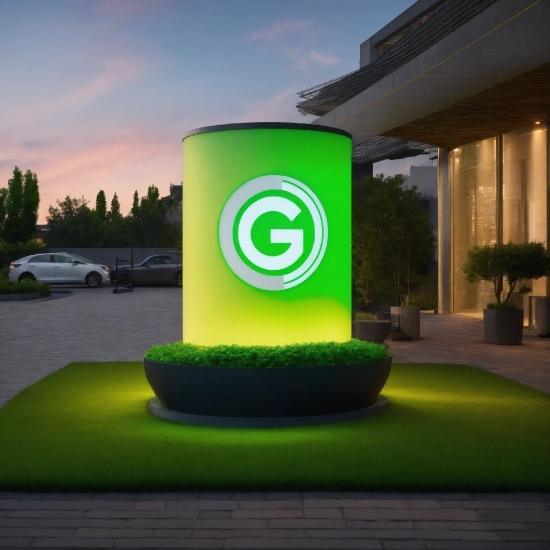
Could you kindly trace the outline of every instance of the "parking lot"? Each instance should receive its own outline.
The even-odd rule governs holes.
[[[131,293],[113,294],[111,285],[90,289],[83,286],[54,287],[54,299],[43,299],[19,302],[1,302],[0,310],[0,407],[20,391],[48,374],[73,361],[132,361],[142,359],[144,352],[153,344],[174,342],[182,339],[182,322],[181,317],[182,293],[179,287],[138,287]],[[55,292],[61,290],[73,293],[69,295]]]
[[[147,349],[154,344],[174,342],[182,339],[182,290],[177,287],[136,287],[132,293],[113,294],[113,287],[105,286],[95,289],[74,285],[54,288],[54,298],[20,302],[0,302],[0,407],[16,394],[39,379],[73,361],[140,361]],[[546,392],[550,394],[550,373],[548,358],[550,354],[550,340],[537,337],[533,332],[525,331],[523,346],[499,346],[487,344],[483,341],[483,329],[481,320],[455,316],[426,314],[421,315],[421,341],[397,342],[386,340],[396,363],[428,362],[433,363],[458,363],[479,367]],[[71,291],[70,295],[61,293]]]

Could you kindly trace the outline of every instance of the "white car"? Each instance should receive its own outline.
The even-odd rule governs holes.
[[[109,270],[107,266],[100,265],[80,256],[62,252],[57,253],[44,253],[28,256],[10,263],[9,279],[15,282],[25,280],[29,280],[49,284],[86,284],[92,288],[105,284],[110,284]]]

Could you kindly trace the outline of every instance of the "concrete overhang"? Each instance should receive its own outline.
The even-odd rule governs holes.
[[[535,71],[540,84],[537,89],[538,98],[533,98],[528,83],[525,90],[520,90],[519,96],[525,105],[537,99],[544,110],[549,105],[550,79],[546,79],[544,70],[539,74],[536,70],[550,62],[550,41],[548,27],[550,19],[550,0],[500,0],[402,67],[325,115],[317,119],[312,123],[340,128],[352,133],[354,144],[361,143],[374,136],[385,135],[430,143],[444,148],[479,139],[478,133],[470,136],[462,130],[461,137],[438,143],[424,139],[430,133],[423,131],[422,119],[439,112],[490,89],[514,79],[516,93],[520,75]],[[508,105],[508,109],[521,110],[522,105]],[[399,128],[408,128],[408,133],[399,132]],[[516,116],[515,127],[521,126]],[[524,124],[532,122],[528,116]],[[444,124],[446,120],[440,119],[438,124]],[[503,128],[495,128],[494,135]],[[485,128],[484,132],[491,132],[492,128]],[[546,118],[543,111],[539,116]]]

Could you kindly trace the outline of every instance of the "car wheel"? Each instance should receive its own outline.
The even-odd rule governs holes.
[[[178,287],[182,287],[182,272],[177,272],[175,276],[175,283]]]
[[[24,281],[29,281],[33,282],[37,280],[36,279],[34,275],[31,273],[27,272],[22,274],[21,274],[18,280],[19,282]]]
[[[85,281],[88,287],[93,288],[99,287],[100,286],[102,282],[102,278],[100,274],[96,272],[91,272],[86,276]]]

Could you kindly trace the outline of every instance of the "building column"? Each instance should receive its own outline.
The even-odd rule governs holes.
[[[547,250],[550,250],[550,121],[546,120],[546,167],[547,201],[547,216],[546,221],[547,233],[546,246]],[[547,276],[546,281],[547,281],[546,288],[546,296],[550,298],[550,276]]]
[[[450,159],[449,150],[444,148],[439,148],[438,151],[438,314],[448,314],[452,312],[451,301],[452,292],[451,265],[451,201],[450,176],[449,172],[450,168]]]

